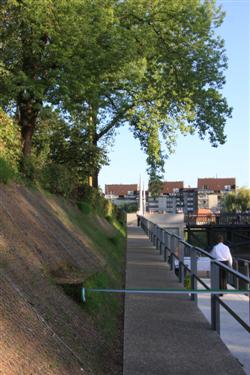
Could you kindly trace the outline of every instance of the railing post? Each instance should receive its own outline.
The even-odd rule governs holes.
[[[244,262],[244,273],[249,279],[250,275],[250,271],[249,262],[245,261]],[[245,283],[245,289],[249,289],[250,285],[249,283]]]
[[[175,269],[175,258],[173,254],[174,254],[173,247],[174,249],[174,237],[175,236],[171,235],[170,244],[170,269],[173,270]]]
[[[236,258],[235,269],[238,273],[239,271],[239,260],[237,259]],[[235,284],[236,289],[239,289],[239,278],[236,277],[236,286]]]
[[[178,246],[179,252],[178,257],[179,255],[179,282],[183,284],[183,286],[185,281],[184,279],[185,269],[183,264],[184,262],[184,248],[182,243],[178,241]]]
[[[153,244],[155,247],[156,243],[156,232],[157,228],[155,223],[153,226]]]
[[[162,228],[160,228],[160,255],[162,255],[164,243],[164,233]]]
[[[211,294],[211,325],[212,329],[217,331],[218,334],[220,334],[220,309],[219,298],[216,294]],[[214,262],[216,261],[211,260],[211,289],[214,290],[219,290],[220,288],[220,281],[219,283],[220,277],[219,278],[220,273],[220,267]]]
[[[158,231],[157,232],[158,243],[157,250],[158,248],[161,252],[161,229],[158,225],[158,229],[157,227]]]
[[[238,266],[237,271],[243,274],[244,275],[249,278],[249,262],[243,259],[237,259],[237,262]],[[238,279],[238,289],[249,289],[249,283],[245,281],[241,280]]]
[[[159,229],[157,225],[156,227],[156,248],[158,251],[159,245],[158,246],[159,243]]]
[[[163,232],[164,242],[163,240],[164,244],[164,262],[168,261],[167,260],[167,234],[165,230]]]
[[[190,249],[191,253],[190,255],[191,257],[191,289],[193,290],[197,290],[197,281],[196,277],[193,276],[196,275],[197,275],[197,256],[196,252],[194,248],[192,248]],[[198,295],[193,293],[192,295],[191,293],[191,300],[197,303],[198,299],[197,296]]]

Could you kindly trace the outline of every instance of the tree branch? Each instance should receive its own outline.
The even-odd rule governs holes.
[[[113,128],[117,128],[119,125],[119,120],[121,120],[129,109],[131,109],[135,106],[132,104],[130,105],[128,105],[119,110],[110,123],[103,128],[97,135],[96,139],[99,140]]]

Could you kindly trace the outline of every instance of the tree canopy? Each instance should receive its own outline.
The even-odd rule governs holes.
[[[2,3],[0,14],[1,35],[0,40],[0,103],[7,109],[15,113],[21,128],[24,155],[30,154],[32,137],[39,121],[39,114],[43,106],[48,104],[61,110],[70,119],[69,124],[76,120],[83,130],[84,137],[83,144],[94,150],[104,147],[120,126],[128,125],[146,153],[149,174],[154,181],[161,176],[164,166],[164,160],[172,151],[177,133],[198,133],[202,139],[208,135],[212,145],[216,146],[225,142],[224,128],[226,120],[231,114],[231,110],[221,92],[225,81],[224,71],[228,67],[223,41],[215,32],[223,21],[224,14],[214,0],[136,0],[56,0],[7,0]],[[96,176],[100,168],[99,164],[96,168]]]
[[[222,201],[222,207],[224,212],[232,213],[241,212],[245,213],[244,212],[250,209],[250,189],[245,188],[241,188],[236,192],[229,193],[225,195]]]

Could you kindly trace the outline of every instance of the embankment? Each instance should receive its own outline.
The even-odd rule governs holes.
[[[4,375],[27,374],[89,375],[110,374],[120,374],[122,367],[122,325],[123,299],[110,296],[90,296],[86,307],[74,299],[74,293],[65,293],[65,285],[83,284],[87,286],[110,286],[115,287],[123,285],[124,250],[125,238],[122,234],[103,218],[90,213],[85,215],[73,205],[63,200],[22,186],[12,185],[8,186],[0,185],[0,373]]]

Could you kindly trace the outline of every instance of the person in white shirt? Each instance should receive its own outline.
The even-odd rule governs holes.
[[[224,239],[222,235],[220,234],[218,235],[217,236],[217,245],[214,246],[211,252],[211,254],[216,260],[221,262],[222,263],[231,267],[233,262],[231,253],[229,247],[227,246],[223,243]],[[220,289],[227,289],[227,271],[221,268],[220,269]]]

